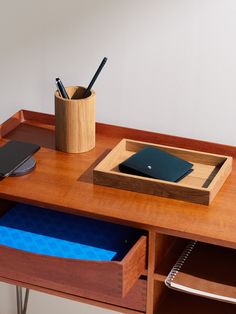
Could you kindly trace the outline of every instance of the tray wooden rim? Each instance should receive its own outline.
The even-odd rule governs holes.
[[[140,180],[144,182],[149,182],[158,183],[162,185],[171,187],[175,186],[179,188],[187,189],[188,190],[201,191],[202,193],[206,193],[209,198],[209,203],[204,205],[209,205],[215,196],[232,170],[233,157],[225,155],[210,153],[182,148],[174,146],[170,146],[158,144],[142,141],[138,141],[126,138],[123,138],[105,157],[93,170],[95,184],[101,184],[99,177],[102,174],[113,175],[117,177],[124,178],[132,178],[135,180]],[[114,157],[122,146],[126,146],[127,143],[130,143],[144,145],[151,147],[165,148],[173,150],[178,150],[192,154],[204,156],[208,156],[225,159],[220,167],[218,171],[211,181],[207,187],[194,187],[185,183],[175,182],[171,182],[158,179],[142,177],[136,175],[123,173],[112,170],[108,170],[103,168],[107,161]],[[219,178],[226,172],[227,174],[222,183],[216,192],[214,192],[214,196],[212,198],[210,194],[215,186],[219,185]],[[131,191],[135,191],[132,188]]]

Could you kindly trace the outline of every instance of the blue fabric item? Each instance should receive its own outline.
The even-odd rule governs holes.
[[[99,261],[121,260],[141,235],[139,230],[120,225],[70,214],[54,211],[48,209],[22,204],[17,204],[0,218],[0,244],[17,249],[29,252],[57,257]]]

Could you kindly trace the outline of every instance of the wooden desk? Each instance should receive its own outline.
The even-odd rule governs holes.
[[[149,195],[95,185],[92,181],[92,171],[96,164],[123,138],[127,138],[228,155],[236,157],[236,147],[180,138],[143,131],[102,124],[97,124],[96,147],[89,152],[81,154],[67,154],[54,150],[54,116],[22,110],[0,126],[2,145],[6,140],[13,139],[22,140],[37,143],[43,147],[36,153],[37,165],[35,171],[24,177],[3,179],[0,183],[0,198],[8,200],[43,206],[48,208],[129,225],[148,231],[148,254],[147,271],[143,274],[147,281],[147,298],[146,313],[175,313],[172,308],[165,309],[165,300],[178,300],[178,306],[184,308],[186,300],[177,293],[168,292],[163,283],[166,275],[178,256],[185,244],[185,239],[193,239],[227,247],[236,248],[236,164],[234,163],[232,173],[210,206],[206,206]],[[22,286],[76,300],[112,309],[126,313],[140,313],[123,304],[121,299],[120,305],[113,305],[111,300],[105,299],[101,301],[93,300],[39,286],[35,286],[25,282],[18,282],[13,279],[1,277],[2,281]],[[204,300],[201,310],[204,314],[204,308],[210,308],[217,313],[222,313],[224,308],[233,313],[232,306],[227,304],[222,304],[218,307],[218,302]],[[200,299],[190,297],[186,304],[193,304],[192,312],[194,313],[194,304]]]

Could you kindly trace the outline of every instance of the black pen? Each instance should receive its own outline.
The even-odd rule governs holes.
[[[86,98],[88,96],[91,89],[97,78],[105,64],[107,60],[107,59],[108,58],[104,57],[94,76],[91,81],[84,93],[83,98]]]
[[[64,86],[59,78],[56,78],[56,84],[58,88],[60,94],[62,98],[70,99],[69,98],[69,97]]]

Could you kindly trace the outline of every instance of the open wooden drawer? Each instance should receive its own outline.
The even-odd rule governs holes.
[[[99,299],[99,296],[106,296],[114,298],[123,298],[137,282],[145,267],[146,245],[146,237],[142,231],[129,227],[74,215],[53,211],[47,209],[21,204],[11,204],[4,207],[4,203],[0,208],[1,213],[0,222],[0,276],[43,287],[89,298],[93,297]]]

